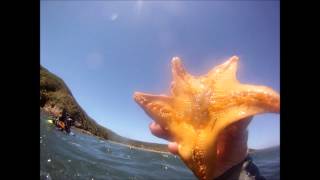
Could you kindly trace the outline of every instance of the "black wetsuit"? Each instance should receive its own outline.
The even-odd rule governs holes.
[[[70,129],[71,127],[71,121],[68,119],[70,118],[68,114],[67,114],[65,119],[64,120],[65,125],[65,129],[68,134],[72,131]]]
[[[63,110],[62,114],[59,119],[59,120],[64,122],[67,117],[67,113],[66,110]]]
[[[248,157],[243,161],[237,165],[236,165],[214,180],[266,180],[260,173],[258,167],[252,162],[252,158],[250,156],[246,156]]]
[[[69,135],[70,131],[70,122],[68,120],[69,117],[66,111],[67,110],[63,110],[62,115],[60,118],[60,121],[63,121],[65,125],[65,130]]]

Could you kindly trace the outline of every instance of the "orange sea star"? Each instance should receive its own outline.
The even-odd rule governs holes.
[[[257,114],[269,112],[275,113],[279,113],[280,107],[280,95],[269,87],[245,84],[241,84],[236,77],[236,73],[239,57],[233,56],[229,60],[213,69],[203,76],[195,77],[187,73],[184,69],[179,58],[175,56],[172,60],[172,69],[173,79],[170,96],[162,95],[154,95],[136,92],[134,96],[135,101],[142,107],[147,114],[165,129],[179,146],[178,153],[184,162],[194,173],[200,179],[212,179],[220,175],[225,169],[234,165],[244,159],[246,155],[247,145],[247,139],[246,128],[250,121],[252,116]]]

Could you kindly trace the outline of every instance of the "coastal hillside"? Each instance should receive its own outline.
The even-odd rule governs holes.
[[[120,136],[109,129],[104,127],[100,125],[94,120],[86,114],[86,113],[77,102],[73,96],[70,90],[67,86],[62,79],[52,73],[42,66],[40,66],[40,106],[41,110],[47,113],[52,116],[58,116],[64,107],[67,111],[75,121],[74,125],[78,128],[84,131],[104,139],[136,147],[154,150],[159,151],[168,151],[166,145],[154,143],[150,143],[134,140]]]

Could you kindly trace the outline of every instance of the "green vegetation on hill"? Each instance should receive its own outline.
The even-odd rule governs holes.
[[[40,107],[48,106],[55,107],[59,109],[66,108],[67,112],[80,124],[80,128],[88,131],[97,136],[104,137],[102,138],[108,139],[108,135],[107,131],[103,127],[99,125],[86,114],[81,108],[73,97],[71,92],[63,81],[63,80],[58,77],[50,72],[42,66],[40,68]]]
[[[94,135],[109,140],[138,147],[160,151],[167,151],[167,146],[162,144],[152,143],[148,143],[134,140],[123,137],[100,125],[96,123],[93,119],[89,117],[76,101],[71,92],[66,85],[62,79],[50,72],[44,67],[40,66],[40,107],[44,109],[55,109],[62,110],[64,107],[67,111],[76,122],[78,128],[88,131]]]

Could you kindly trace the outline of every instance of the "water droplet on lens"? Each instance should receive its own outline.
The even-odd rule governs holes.
[[[46,180],[52,180],[51,176],[49,175],[51,174],[47,174],[46,176]]]
[[[164,171],[168,170],[168,166],[164,165],[161,165],[161,169],[166,170]]]

